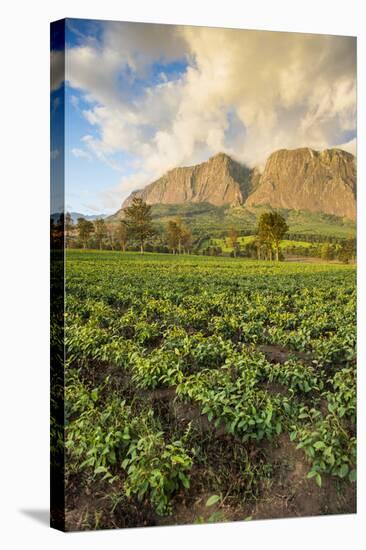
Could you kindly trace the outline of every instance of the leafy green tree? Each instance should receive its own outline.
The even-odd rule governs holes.
[[[146,204],[141,198],[135,197],[132,202],[131,206],[125,208],[125,218],[129,234],[139,242],[141,255],[144,253],[144,247],[147,239],[155,233],[152,223],[151,206]]]
[[[238,231],[233,228],[230,228],[228,236],[230,245],[233,249],[233,254],[235,258],[240,250],[240,247],[238,239]]]
[[[257,234],[260,241],[274,246],[276,261],[279,261],[279,249],[280,243],[289,228],[284,218],[278,212],[266,212],[261,215],[258,223]],[[272,259],[272,251],[270,254],[270,259]]]
[[[173,251],[173,255],[177,250],[180,255],[183,247],[184,252],[192,247],[192,234],[190,230],[183,223],[181,218],[177,218],[174,220],[170,220],[167,225],[166,230],[166,235],[169,248]]]
[[[357,245],[356,240],[354,237],[343,242],[338,252],[338,259],[344,263],[348,263],[355,260],[357,252]]]
[[[324,243],[321,248],[320,253],[322,259],[326,260],[330,260],[334,259],[334,247],[329,243]]]
[[[74,225],[71,214],[68,212],[67,211],[65,218],[65,228],[67,232],[72,231],[74,227]]]
[[[116,238],[120,244],[121,249],[124,253],[126,251],[126,247],[128,242],[128,228],[127,224],[125,220],[120,220],[118,224],[118,226],[116,230]]]
[[[167,224],[166,230],[166,234],[168,246],[172,251],[173,254],[175,254],[178,247],[178,243],[180,238],[179,232],[180,233],[179,227],[176,221],[172,220],[169,220]]]
[[[114,223],[106,223],[107,241],[107,248],[113,250],[115,249],[116,235],[116,228]]]
[[[187,227],[183,225],[181,237],[181,241],[184,251],[189,253],[192,247],[193,241],[192,234],[191,230]]]
[[[83,245],[84,250],[85,249],[92,233],[94,232],[94,226],[92,222],[83,218],[78,218],[77,223],[77,227],[79,238]]]
[[[257,259],[259,260],[263,260],[268,259],[272,260],[272,253],[273,251],[271,242],[267,239],[265,239],[263,235],[257,235],[254,241],[254,246],[256,247],[257,255]]]
[[[101,218],[94,221],[94,229],[96,240],[98,244],[100,251],[102,248],[104,239],[106,238],[108,234],[106,225],[105,220]]]

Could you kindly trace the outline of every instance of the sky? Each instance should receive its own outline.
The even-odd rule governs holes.
[[[143,188],[173,167],[196,164],[219,152],[224,152],[251,167],[263,167],[269,155],[279,148],[311,147],[320,150],[330,147],[339,147],[356,154],[356,39],[352,37],[182,26],[66,19],[65,40],[56,35],[51,42],[51,59],[53,76],[51,86],[51,115],[54,129],[61,120],[63,96],[65,117],[65,178],[66,210],[89,214],[114,213],[132,190]],[[60,138],[51,135],[51,162],[59,167],[64,155]]]

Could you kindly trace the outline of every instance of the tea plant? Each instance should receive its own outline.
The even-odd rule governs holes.
[[[171,507],[169,501],[171,495],[182,486],[187,489],[190,487],[189,472],[192,466],[192,459],[184,448],[183,442],[179,440],[166,445],[162,431],[154,434],[147,434],[131,444],[128,449],[127,456],[122,463],[122,467],[127,470],[126,495],[137,494],[140,501],[147,493],[158,515],[159,514],[171,513]]]
[[[355,270],[353,266],[261,262],[224,258],[104,252],[68,251],[66,259],[66,307],[65,311],[66,381],[65,409],[66,465],[68,474],[81,474],[89,485],[103,479],[108,480],[114,492],[113,510],[137,498],[160,514],[171,513],[175,496],[190,490],[190,481],[198,456],[202,456],[206,438],[227,434],[227,453],[232,452],[234,442],[254,454],[279,437],[290,437],[309,463],[308,476],[321,485],[324,476],[334,476],[352,483],[356,477],[356,311]],[[239,469],[250,493],[256,467],[249,458]],[[189,421],[196,425],[195,452],[187,427]],[[260,352],[266,348],[281,350],[282,359]],[[197,429],[202,416],[205,421],[205,432]],[[181,405],[187,417],[174,416]],[[260,499],[260,483],[256,483],[255,497]],[[220,487],[205,492],[227,493]],[[272,471],[271,464],[264,464],[262,470]]]

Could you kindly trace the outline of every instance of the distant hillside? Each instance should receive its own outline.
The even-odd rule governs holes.
[[[94,220],[103,218],[103,219],[107,218],[107,215],[103,214],[95,215],[88,215],[76,212],[68,212],[71,216],[73,223],[77,223],[78,218],[83,218],[90,221],[94,221]],[[55,221],[57,221],[60,219],[61,213],[52,213],[50,217]]]
[[[132,193],[125,201],[115,216],[123,218],[123,208],[129,205],[134,197],[141,197],[149,204],[155,205],[198,204],[208,203],[217,207],[231,206],[252,207],[262,205],[267,207],[323,213],[354,220],[356,216],[356,169],[355,156],[340,149],[330,149],[320,152],[307,148],[291,150],[278,150],[268,157],[263,173],[256,168],[252,170],[223,153],[219,153],[205,162],[195,166],[174,168],[143,189]]]
[[[90,221],[93,221],[97,219],[103,219],[107,217],[108,216],[104,214],[92,215],[88,215],[76,212],[70,212],[71,217],[74,223],[76,223],[78,218],[83,218]]]
[[[248,207],[238,205],[233,207],[227,206],[217,206],[207,203],[160,204],[152,205],[152,215],[155,225],[163,229],[168,221],[177,217],[181,217],[185,224],[189,226],[193,233],[197,237],[205,235],[219,238],[227,234],[228,230],[233,227],[243,234],[253,234],[257,225],[258,219],[261,213],[270,209],[267,205]],[[341,238],[355,237],[356,227],[354,221],[329,214],[305,211],[297,211],[286,209],[272,209],[279,212],[285,217],[290,228],[290,233],[297,233],[303,235],[314,235]],[[110,217],[109,221],[116,222],[122,217],[118,214]]]

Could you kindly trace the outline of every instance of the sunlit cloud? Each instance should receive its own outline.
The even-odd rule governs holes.
[[[66,74],[70,86],[80,91],[87,106],[82,113],[93,130],[93,135],[84,135],[81,150],[123,173],[123,166],[113,158],[120,153],[131,155],[135,160],[135,172],[128,176],[122,175],[119,185],[103,193],[103,200],[111,208],[117,208],[131,191],[143,187],[174,166],[188,165],[203,161],[213,154],[223,151],[252,167],[262,165],[270,153],[279,148],[311,147],[318,149],[336,146],[356,151],[356,40],[350,37],[220,29],[124,23],[105,23],[102,42],[97,44],[90,42],[67,49]],[[179,60],[182,68],[171,77],[169,67]],[[351,136],[345,144],[344,135]]]

